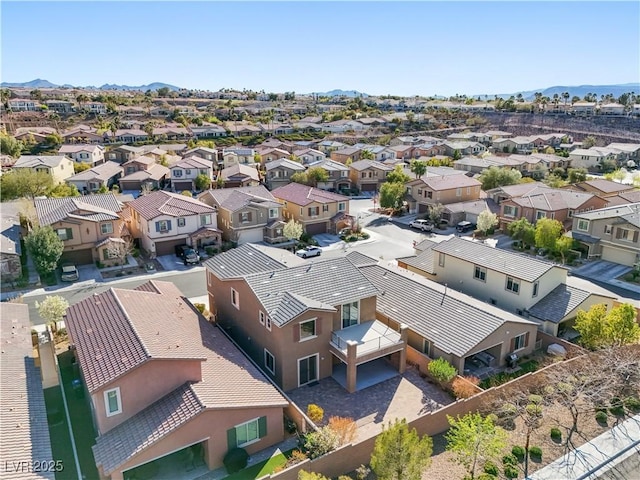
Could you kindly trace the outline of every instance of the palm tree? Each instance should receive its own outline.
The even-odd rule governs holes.
[[[570,97],[570,93],[567,91],[562,93],[562,98],[563,96],[565,109],[566,111],[567,102]]]

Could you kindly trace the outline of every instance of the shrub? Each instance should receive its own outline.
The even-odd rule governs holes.
[[[465,377],[457,377],[453,380],[452,385],[452,389],[454,394],[458,399],[463,398],[468,398],[476,394],[477,390],[473,387],[478,385],[480,382],[478,378],[471,376]]]
[[[355,471],[357,480],[366,480],[366,479],[369,475],[371,471],[371,470],[368,466],[364,465],[360,465]]]
[[[289,457],[284,465],[282,465],[282,469],[285,469],[302,462],[308,458],[306,454],[301,451],[296,449],[292,451]]]
[[[484,472],[491,475],[497,476],[499,472],[498,469],[497,465],[490,461],[487,461],[484,465]]]
[[[518,462],[517,458],[512,454],[510,454],[502,457],[502,462],[505,467],[508,466],[516,466]]]
[[[451,381],[457,374],[457,370],[448,362],[444,359],[440,358],[430,362],[428,365],[428,371],[433,378],[440,382],[445,383]]]
[[[521,446],[514,446],[511,451],[513,456],[515,456],[518,460],[519,461],[523,461],[525,457],[526,453],[525,449]]]
[[[518,469],[514,466],[508,465],[510,466],[505,466],[504,470],[504,474],[508,479],[512,479],[517,478],[519,473]]]
[[[543,397],[540,395],[539,395],[532,394],[528,396],[529,403],[536,404],[534,405],[539,405],[543,403]]]
[[[542,450],[540,447],[534,446],[529,448],[529,454],[531,458],[533,458],[540,459],[542,456]]]
[[[322,408],[315,404],[309,404],[307,408],[307,416],[316,424],[321,422],[323,418],[324,414],[324,410]]]
[[[600,423],[606,424],[607,422],[608,417],[607,413],[602,411],[598,411],[595,416],[596,421]]]
[[[350,443],[355,439],[357,428],[356,422],[351,418],[334,416],[329,418],[328,427],[334,431],[338,436],[340,445],[344,445]]]
[[[304,446],[308,456],[312,459],[322,456],[336,449],[339,445],[339,439],[338,434],[326,426],[314,432],[312,432],[306,435]]]
[[[249,456],[245,449],[239,448],[233,448],[227,452],[223,459],[223,463],[228,473],[231,474],[243,469],[246,467]]]
[[[297,426],[295,422],[289,418],[285,416],[284,419],[285,430],[290,434],[296,433],[297,429]]]
[[[559,440],[562,438],[562,434],[560,429],[553,427],[555,428],[551,428],[550,433],[550,437],[554,440]]]
[[[369,233],[363,232],[362,231],[361,236],[360,234],[361,239],[365,240],[370,238],[370,237]]]
[[[640,399],[636,397],[627,397],[623,402],[625,407],[630,411],[634,413],[640,412]]]
[[[623,402],[620,398],[614,397],[610,402],[610,407],[609,409],[610,413],[616,416],[620,416],[624,415],[624,409]]]
[[[193,306],[202,314],[204,311],[206,307],[205,308],[205,304],[199,303],[194,303]]]
[[[478,480],[495,480],[497,477],[498,476],[486,473],[482,473],[476,477],[477,479]]]
[[[336,479],[339,480],[352,480],[352,478],[350,476],[346,475],[341,475]]]

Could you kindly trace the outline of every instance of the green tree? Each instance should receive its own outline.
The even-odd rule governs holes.
[[[49,190],[48,196],[53,198],[74,197],[81,196],[75,184],[59,183]]]
[[[403,201],[406,190],[404,183],[392,182],[387,181],[380,186],[379,197],[380,207],[391,209],[395,212],[400,211],[403,206]]]
[[[567,171],[568,174],[567,179],[568,183],[573,184],[581,182],[586,181],[588,171],[584,168],[569,168]]]
[[[560,255],[562,259],[562,264],[566,263],[566,258],[570,251],[573,247],[573,239],[569,237],[565,236],[561,236],[555,241],[554,251]]]
[[[457,462],[465,467],[471,479],[475,479],[475,474],[479,463],[497,458],[506,446],[507,442],[507,434],[502,428],[495,426],[490,416],[484,417],[477,413],[469,413],[464,416],[455,418],[447,416],[451,428],[445,436],[447,440],[447,450],[452,451],[457,456]]]
[[[170,88],[168,87],[162,87],[157,90],[158,97],[163,98],[168,97],[170,92]]]
[[[424,161],[416,160],[412,160],[410,165],[410,169],[412,173],[416,176],[414,177],[419,178],[425,174],[427,170],[427,165]]]
[[[20,155],[23,149],[24,145],[21,141],[17,140],[13,137],[4,133],[0,133],[0,153],[16,158],[20,157]]]
[[[493,166],[488,169],[483,170],[479,178],[479,179],[482,184],[482,189],[486,191],[497,187],[518,184],[523,176],[520,171],[513,169],[509,169]]]
[[[386,181],[393,183],[399,183],[403,184],[410,181],[410,177],[404,171],[403,167],[400,165],[396,165],[393,171],[388,173]]]
[[[74,162],[74,173],[76,174],[91,169],[91,164],[82,162]]]
[[[187,190],[183,190],[181,193],[181,195],[188,197],[193,197],[193,195],[191,191]]]
[[[297,183],[307,185],[309,181],[306,171],[300,171],[292,174],[290,178],[290,182]]]
[[[559,188],[567,184],[568,183],[559,176],[555,174],[549,174],[543,181],[546,185],[552,188]]]
[[[587,136],[582,142],[582,147],[587,149],[592,147],[596,145],[597,141],[597,139],[593,136]]]
[[[498,223],[498,218],[496,214],[487,209],[483,211],[478,215],[477,224],[477,228],[484,234],[493,229]]]
[[[303,226],[301,223],[292,218],[284,225],[283,230],[283,235],[290,240],[299,240],[302,235],[304,231]]]
[[[456,149],[453,153],[452,158],[455,161],[460,160],[462,156],[460,151]]]
[[[444,206],[439,203],[434,205],[430,205],[428,208],[428,217],[435,226],[439,226],[442,215],[444,211]]]
[[[36,301],[35,305],[40,316],[51,326],[53,331],[56,331],[58,325],[63,319],[69,304],[67,300],[63,297],[58,295],[51,295],[53,296],[48,296],[41,302]]]
[[[45,226],[43,227],[36,227],[25,239],[26,246],[33,260],[37,272],[42,276],[46,276],[54,271],[61,256],[65,246],[51,226]]]
[[[62,137],[57,133],[53,133],[49,134],[45,137],[45,144],[51,147],[58,147],[62,145],[63,141]]]
[[[310,167],[306,172],[308,184],[316,188],[319,183],[327,182],[329,178],[329,174],[324,168],[318,167]]]
[[[536,222],[535,231],[535,243],[536,247],[546,249],[550,251],[553,251],[556,245],[557,239],[561,236],[563,229],[562,223],[557,220],[548,218],[542,218]]]
[[[585,347],[593,350],[610,347],[615,347],[638,342],[640,338],[640,327],[636,322],[637,311],[633,305],[626,303],[613,308],[608,314],[606,304],[597,304],[591,307],[589,311],[579,310],[577,316],[574,328],[581,334],[580,343]]]
[[[535,228],[524,216],[518,220],[508,224],[507,229],[510,236],[515,240],[521,241],[524,245],[531,246],[535,245]]]
[[[211,180],[208,175],[204,174],[199,174],[195,179],[195,181],[194,181],[196,189],[200,191],[208,189],[211,187]]]
[[[420,437],[415,429],[410,429],[405,419],[400,420],[396,419],[394,424],[389,423],[380,435],[376,439],[371,459],[371,466],[379,480],[420,480],[423,472],[430,464],[433,450],[433,442],[431,438],[425,435]]]
[[[375,160],[375,158],[374,154],[370,151],[365,149],[366,150],[362,150],[360,154],[361,159]]]
[[[313,472],[308,472],[303,470],[298,472],[298,480],[330,480],[330,479],[321,474]]]
[[[0,177],[0,183],[1,187],[0,192],[3,201],[23,197],[27,197],[32,199],[37,196],[45,195],[53,186],[53,179],[47,172],[37,171],[25,168],[16,169]]]

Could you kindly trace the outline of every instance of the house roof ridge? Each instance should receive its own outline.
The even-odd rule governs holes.
[[[142,339],[135,325],[126,309],[117,294],[117,291],[123,290],[125,289],[119,289],[116,287],[110,287],[109,291],[111,291],[116,302],[126,320],[129,324],[131,326],[132,330],[135,335],[137,340],[140,344],[148,360],[151,356],[150,352],[148,347]]]

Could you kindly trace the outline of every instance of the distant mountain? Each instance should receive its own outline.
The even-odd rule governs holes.
[[[98,88],[104,90],[138,90],[142,91],[153,90],[151,91],[158,90],[165,87],[172,91],[179,91],[180,87],[172,85],[159,82],[155,82],[147,85],[134,86],[111,84],[105,84]]]
[[[46,80],[40,79],[36,79],[31,81],[22,83],[17,83],[1,82],[0,86],[4,87],[27,88],[54,88],[58,86]]]
[[[533,100],[535,97],[535,93],[540,92],[544,96],[551,98],[556,94],[560,96],[565,92],[569,92],[571,97],[576,96],[582,98],[586,95],[592,93],[598,96],[610,94],[617,98],[624,93],[635,92],[636,94],[640,93],[640,83],[629,83],[625,84],[603,85],[560,86],[554,86],[542,89],[527,91],[522,91],[511,94],[497,94],[498,97],[507,98],[521,94],[525,100]],[[489,100],[495,96],[489,95]],[[484,98],[484,95],[479,96]]]
[[[342,96],[353,98],[361,97],[365,98],[370,96],[369,95],[355,90],[347,90],[347,91],[339,89],[335,89],[327,92],[313,92],[312,95],[331,97]]]
[[[38,79],[27,82],[17,83],[1,82],[0,87],[29,88],[88,88],[93,89],[97,87],[91,86],[86,87],[74,86],[69,84],[59,85],[54,84],[46,80]],[[180,87],[159,82],[155,82],[148,85],[134,86],[111,84],[106,84],[97,88],[102,90],[139,90],[143,91],[152,90],[157,90],[165,87],[170,89],[168,90],[176,91],[180,90]]]

